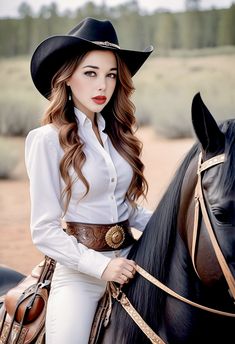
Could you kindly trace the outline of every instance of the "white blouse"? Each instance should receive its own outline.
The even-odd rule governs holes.
[[[62,200],[61,195],[65,185],[59,171],[59,165],[64,152],[60,145],[57,130],[51,123],[30,131],[26,138],[25,147],[25,155],[26,167],[30,182],[31,214],[31,230],[33,242],[40,251],[66,266],[95,277],[100,278],[110,259],[102,253],[88,248],[79,242],[72,236],[67,235],[62,229],[62,220],[74,222],[105,224],[115,223],[129,219],[130,226],[142,231],[150,217],[152,212],[140,206],[134,209],[124,197],[131,181],[133,173],[129,164],[114,148],[108,135],[104,132],[105,122],[101,114],[97,114],[98,129],[104,146],[99,142],[92,128],[92,124],[89,118],[75,107],[75,112],[78,122],[78,132],[81,142],[84,143],[83,150],[86,156],[86,161],[82,168],[82,172],[89,183],[90,188],[88,194],[84,197],[86,189],[81,180],[77,179],[75,170],[71,167],[69,173],[73,181],[72,194],[66,214],[64,214],[65,204],[65,199]]]

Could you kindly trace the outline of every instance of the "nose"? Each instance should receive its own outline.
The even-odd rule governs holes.
[[[98,81],[98,90],[100,91],[104,91],[106,88],[106,78],[104,77],[100,77]]]

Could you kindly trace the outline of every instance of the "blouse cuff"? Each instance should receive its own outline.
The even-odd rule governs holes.
[[[105,269],[111,260],[111,258],[104,255],[100,252],[95,251],[91,249],[90,249],[85,252],[79,257],[78,270],[83,273],[87,274],[96,278],[101,279],[101,277]]]

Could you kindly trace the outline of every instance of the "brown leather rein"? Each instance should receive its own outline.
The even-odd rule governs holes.
[[[199,157],[197,174],[198,176],[197,184],[195,190],[195,208],[194,223],[192,247],[192,260],[194,268],[198,276],[195,261],[195,256],[197,237],[198,232],[199,212],[201,207],[202,216],[217,258],[232,295],[235,300],[235,280],[226,262],[215,236],[206,208],[203,195],[202,186],[202,181],[201,172],[211,167],[224,162],[225,160],[225,154],[218,155],[202,163],[202,154],[200,153]],[[132,305],[127,297],[120,288],[113,283],[109,282],[109,290],[113,298],[117,300],[149,339],[151,343],[166,344],[148,325]],[[235,318],[235,313],[230,313],[207,307],[192,301],[180,295],[162,283],[137,264],[136,271],[151,283],[158,287],[170,295],[190,305],[201,309],[210,312],[220,315]]]

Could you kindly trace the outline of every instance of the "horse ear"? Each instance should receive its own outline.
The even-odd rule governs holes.
[[[213,153],[219,151],[224,145],[225,139],[224,135],[220,130],[214,118],[209,111],[202,100],[199,92],[194,97],[192,103],[192,121],[195,132],[201,144],[203,149],[208,152],[212,152]]]

